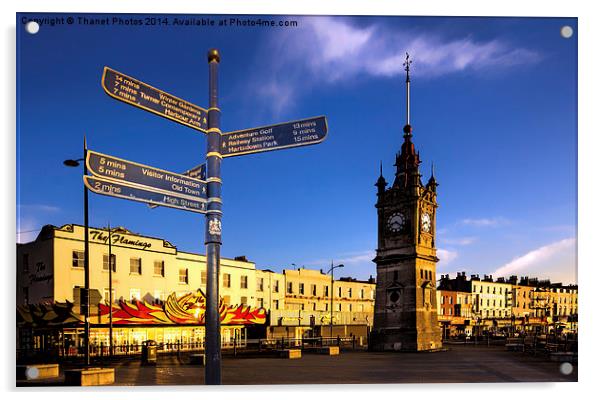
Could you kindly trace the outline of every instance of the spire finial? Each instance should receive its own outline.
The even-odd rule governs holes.
[[[404,128],[404,133],[411,134],[410,115],[410,65],[412,64],[412,60],[410,60],[409,52],[406,52],[405,62],[403,63],[404,69],[406,72],[406,125]]]
[[[382,159],[380,162],[380,176],[382,176]]]
[[[410,73],[409,75],[410,70],[410,66],[412,62],[412,60],[410,60],[410,57],[408,52],[406,52],[406,56],[404,64],[403,62],[404,69],[406,72],[406,82],[409,82],[410,80]]]
[[[431,176],[434,177],[435,175],[434,160],[431,165]]]

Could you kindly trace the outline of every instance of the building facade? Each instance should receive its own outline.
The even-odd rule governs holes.
[[[108,341],[107,315],[103,307],[108,304],[111,287],[115,315],[126,315],[120,321],[128,324],[128,328],[116,327],[114,334],[114,343],[139,343],[150,338],[159,342],[184,341],[200,342],[204,337],[204,326],[201,318],[165,327],[160,317],[154,319],[149,315],[168,315],[162,319],[170,319],[169,311],[179,307],[188,310],[203,304],[206,281],[206,260],[204,255],[180,251],[167,240],[140,235],[123,228],[105,229],[91,227],[89,231],[91,323],[95,326],[91,333],[91,343]],[[227,342],[234,338],[244,339],[247,330],[244,324],[262,325],[261,329],[253,325],[254,334],[260,337],[301,337],[316,326],[331,325],[330,298],[334,292],[332,316],[335,335],[355,331],[347,326],[357,325],[364,334],[372,323],[375,284],[346,278],[331,283],[330,276],[317,271],[302,269],[278,273],[271,270],[260,270],[243,256],[231,259],[221,258],[219,285],[221,302],[229,314],[222,316],[222,339]],[[74,325],[83,312],[80,307],[80,290],[84,285],[84,226],[70,224],[59,227],[45,225],[34,242],[17,245],[17,306],[42,305],[49,307],[59,304],[73,304],[71,319]],[[25,321],[31,319],[30,310],[22,307],[21,313]],[[76,336],[82,332],[77,327],[67,333]],[[71,342],[78,342],[76,338],[66,338]],[[109,239],[111,245],[109,262]]]

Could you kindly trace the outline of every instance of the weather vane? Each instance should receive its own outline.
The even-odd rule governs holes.
[[[409,81],[409,76],[410,66],[412,62],[412,60],[410,60],[410,57],[408,53],[406,51],[406,56],[404,64],[403,62],[404,69],[406,72],[406,81]]]

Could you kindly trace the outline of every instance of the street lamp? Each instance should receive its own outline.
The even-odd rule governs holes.
[[[336,266],[334,266],[332,260],[331,262],[331,268],[326,272],[331,274],[331,289],[330,298],[331,302],[330,311],[330,336],[332,339],[333,335],[333,314],[334,284],[334,269],[344,267],[344,265],[340,264]]]
[[[109,280],[109,355],[113,357],[113,299],[112,278],[112,274],[114,266],[112,254],[112,245],[111,241],[112,237],[110,223],[108,223],[108,258]]]
[[[84,299],[80,299],[80,308],[83,300],[85,307],[84,343],[85,365],[90,366],[90,303],[89,298],[90,284],[89,261],[89,234],[88,205],[88,191],[86,186],[84,184],[84,232],[84,271],[85,279],[83,295]],[[83,158],[79,159],[68,159],[63,162],[64,165],[70,167],[78,167],[82,162],[84,176],[87,175],[87,167],[85,161],[87,154],[86,140],[84,136]]]

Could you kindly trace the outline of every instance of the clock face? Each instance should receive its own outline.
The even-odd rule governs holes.
[[[431,230],[431,217],[429,213],[425,212],[424,212],[421,217],[421,224],[422,230],[426,232],[430,232]]]
[[[401,213],[394,213],[388,218],[387,223],[387,228],[392,232],[396,233],[401,231],[405,222],[405,218],[403,214]]]

